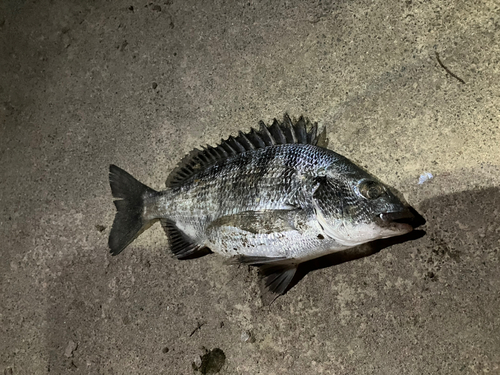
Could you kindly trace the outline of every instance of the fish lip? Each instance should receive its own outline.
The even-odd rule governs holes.
[[[416,219],[414,214],[408,209],[406,209],[401,211],[387,212],[382,213],[378,216],[376,221],[378,222],[380,226],[396,231],[404,233],[411,232],[414,228],[413,223]]]
[[[408,209],[402,211],[390,212],[382,213],[379,215],[380,219],[384,222],[393,222],[410,224],[415,218],[415,215]]]

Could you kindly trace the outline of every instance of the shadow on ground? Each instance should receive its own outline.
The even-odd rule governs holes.
[[[414,231],[401,236],[378,240],[354,248],[331,254],[305,262],[299,266],[294,278],[285,292],[286,293],[292,288],[310,272],[320,269],[330,267],[354,260],[373,255],[390,246],[418,239],[425,235],[425,230],[416,229],[425,224],[425,218],[418,213],[414,208],[410,208],[415,217],[413,224]],[[264,300],[265,305],[272,301]],[[264,288],[263,282],[260,289]]]
[[[485,190],[467,191],[441,196],[426,200],[419,207],[420,213],[413,208],[411,209],[416,217],[414,224],[415,230],[405,235],[379,240],[337,253],[332,254],[306,262],[300,265],[294,278],[285,293],[299,283],[308,273],[325,268],[373,255],[391,246],[408,242],[408,246],[411,246],[411,242],[424,237],[429,232],[429,241],[436,243],[444,253],[455,258],[461,256],[458,254],[468,249],[455,249],[455,245],[448,245],[449,243],[466,242],[459,236],[466,236],[469,232],[476,233],[485,241],[484,246],[491,247],[498,246],[498,236],[500,197],[500,190],[496,188],[483,189]],[[276,297],[262,299],[265,305],[273,302]],[[485,233],[480,235],[482,230],[486,230],[490,228],[487,239]],[[265,286],[262,280],[260,286],[263,295]],[[430,223],[426,227],[426,217],[430,217]],[[467,231],[462,230],[467,227]]]
[[[117,278],[122,285],[114,285],[107,275],[108,270],[102,266],[102,257],[68,263],[66,269],[50,286],[50,307],[47,312],[46,345],[50,372],[65,373],[69,371],[85,373],[89,369],[99,369],[109,374],[121,366],[113,360],[120,350],[136,354],[137,367],[156,371],[174,363],[177,369],[191,365],[183,354],[164,348],[163,353],[169,353],[169,357],[161,353],[162,341],[169,334],[161,331],[174,323],[162,318],[161,303],[154,309],[148,310],[148,305],[158,302],[153,293],[164,293],[163,298],[183,287],[176,283],[168,289],[166,285],[170,276],[160,272],[164,264],[158,264],[158,270],[139,254],[136,264],[121,263],[123,268],[134,268],[132,276],[136,281],[129,281],[126,270],[119,271]],[[295,284],[307,273],[319,269],[336,265],[372,255],[398,243],[403,245],[408,252],[415,251],[416,246],[429,249],[428,254],[442,263],[466,263],[470,274],[481,268],[484,275],[494,272],[487,267],[497,267],[494,263],[488,264],[487,259],[498,259],[499,254],[500,190],[496,187],[441,196],[421,202],[418,209],[427,222],[422,228],[403,237],[377,241],[352,251],[335,254],[304,264]],[[436,266],[439,262],[433,262],[433,265],[424,264],[417,266],[427,271],[426,278],[432,281],[439,279],[442,267]],[[491,290],[479,288],[476,292],[477,303],[489,304]],[[443,287],[441,298],[456,298],[448,295],[454,291]],[[254,315],[263,314],[258,318],[265,326],[266,312],[255,310]],[[183,306],[193,315],[203,304],[199,306]],[[160,348],[160,354],[147,352],[152,346]],[[193,304],[192,300],[174,302],[180,305]],[[210,297],[199,294],[196,298],[204,301]],[[224,349],[230,362],[231,350]],[[458,275],[457,283],[464,282]],[[108,251],[103,247],[95,251]],[[402,256],[396,262],[404,262]],[[453,319],[453,311],[447,319]],[[230,333],[239,336],[240,331]],[[414,294],[418,293],[416,284]],[[206,310],[207,315],[213,310]]]

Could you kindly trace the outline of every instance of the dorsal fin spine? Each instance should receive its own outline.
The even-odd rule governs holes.
[[[295,135],[296,133],[298,143],[305,144],[307,143],[307,132],[305,126],[305,121],[303,117],[304,116],[301,116],[294,126],[295,130]]]
[[[228,142],[232,143],[233,148],[238,152],[236,153],[242,153],[246,151],[245,147],[238,142],[233,136],[231,136],[228,138]]]
[[[295,144],[299,142],[297,142],[297,137],[295,133],[295,129],[291,122],[290,122],[288,126],[288,128],[290,132],[292,140],[292,144],[293,143]]]
[[[226,140],[222,139],[220,144],[216,147],[208,145],[200,150],[196,149],[187,154],[178,166],[170,175],[166,182],[167,187],[174,187],[182,185],[183,182],[196,174],[221,160],[229,158],[248,151],[284,144],[305,144],[316,145],[318,141],[318,132],[317,122],[311,125],[309,121],[302,116],[294,123],[286,113],[282,123],[275,119],[270,126],[266,126],[263,121],[258,122],[260,127],[258,131],[252,128],[247,134],[240,131],[237,137],[230,136]]]
[[[198,159],[199,160],[203,163],[205,163],[209,161],[209,159],[202,153],[201,153],[195,158],[194,159],[194,160]]]
[[[267,146],[271,146],[276,145],[276,141],[271,134],[263,121],[261,121],[259,122],[260,128],[259,132],[261,136],[261,137],[266,144]]]
[[[253,145],[242,131],[239,131],[239,135],[237,139],[243,146],[247,150],[251,150],[255,149],[255,146]]]
[[[222,139],[221,138],[221,142],[220,146],[221,146],[229,153],[227,154],[234,155],[238,153],[227,143],[227,142]]]
[[[310,144],[317,144],[317,133],[318,127],[317,123],[314,123],[309,133],[307,133],[307,143]]]
[[[222,155],[217,151],[219,150],[211,146],[207,145],[207,152],[209,152],[212,157],[216,159],[220,158]]]
[[[251,141],[255,148],[262,148],[266,147],[266,145],[264,141],[263,141],[261,137],[253,127],[250,132],[247,136],[247,138]]]
[[[286,139],[285,135],[282,130],[280,125],[276,119],[274,119],[273,123],[268,129],[269,131],[272,135],[276,142],[276,144],[286,144]]]

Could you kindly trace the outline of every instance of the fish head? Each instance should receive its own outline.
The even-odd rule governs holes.
[[[352,247],[378,239],[402,235],[412,231],[413,227],[410,223],[415,218],[411,211],[410,207],[401,194],[347,159],[343,158],[321,170],[315,180],[313,198],[317,219],[326,235],[345,247]]]

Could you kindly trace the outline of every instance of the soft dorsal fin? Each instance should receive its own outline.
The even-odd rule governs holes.
[[[317,123],[311,124],[310,121],[302,116],[297,121],[293,121],[286,113],[282,123],[275,119],[271,125],[267,126],[261,120],[259,123],[259,130],[252,129],[247,134],[240,131],[237,137],[230,136],[227,140],[222,140],[218,146],[214,147],[208,145],[200,150],[196,148],[183,158],[179,164],[171,173],[166,182],[167,187],[175,187],[180,185],[186,180],[202,170],[214,164],[218,161],[252,150],[283,144],[304,144],[317,145],[318,141],[318,128]]]

